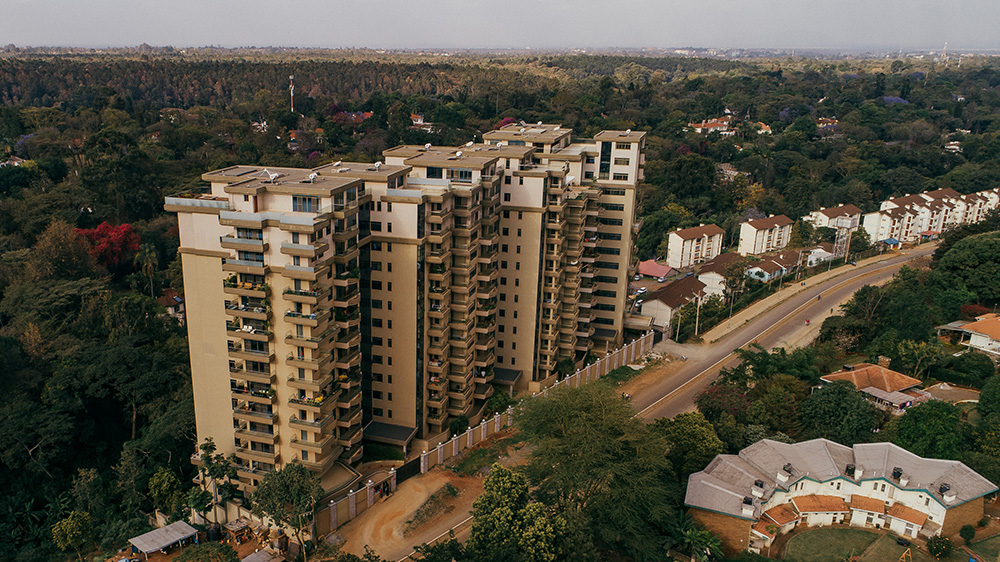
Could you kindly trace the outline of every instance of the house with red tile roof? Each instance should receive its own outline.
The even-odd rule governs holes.
[[[843,369],[821,377],[821,380],[828,383],[840,380],[850,381],[853,385],[879,407],[895,414],[902,414],[905,409],[917,403],[932,399],[929,394],[916,388],[922,381],[890,369],[885,365],[876,365],[865,363],[855,365],[845,365]]]
[[[960,329],[971,337],[966,341],[963,335],[961,343],[968,346],[995,356],[1000,355],[1000,315],[992,313],[976,317],[976,321],[965,324]]]

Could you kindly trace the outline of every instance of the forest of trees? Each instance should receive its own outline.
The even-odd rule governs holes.
[[[30,55],[0,57],[0,164],[17,157],[20,165],[0,166],[0,346],[4,347],[0,423],[2,482],[0,486],[0,558],[21,562],[70,557],[53,543],[52,528],[60,521],[90,526],[91,547],[117,548],[122,539],[144,529],[151,508],[184,509],[194,470],[188,459],[195,448],[186,334],[154,301],[164,287],[182,290],[176,220],[162,211],[163,196],[198,188],[202,172],[238,163],[310,167],[339,159],[376,160],[384,149],[399,143],[463,144],[508,118],[561,123],[583,138],[607,128],[648,130],[646,176],[639,198],[644,224],[636,242],[639,258],[655,256],[669,228],[716,221],[732,236],[742,218],[780,212],[796,217],[821,206],[851,203],[870,211],[884,198],[941,186],[967,193],[1000,185],[1000,68],[989,58],[966,58],[960,67],[911,60],[838,62],[800,59],[754,62],[615,56],[472,57],[443,61],[313,57],[260,60],[239,55],[199,59],[165,55]],[[959,258],[988,226],[946,241],[933,270],[906,270],[889,286],[862,291],[843,314],[828,321],[818,347],[775,355],[752,350],[745,360],[777,362],[776,376],[749,389],[736,371],[698,402],[704,419],[684,421],[712,431],[727,451],[757,436],[805,437],[823,429],[849,440],[878,415],[859,411],[855,426],[817,429],[810,420],[830,404],[810,404],[802,389],[843,354],[885,354],[906,365],[935,342],[929,328],[997,300],[988,268],[969,272]],[[921,375],[990,387],[992,373],[980,359],[940,357],[921,361]],[[586,543],[644,558],[642,538],[670,534],[676,514],[654,513],[630,537],[590,536]],[[992,421],[973,430],[959,424],[959,450],[984,468],[996,454],[977,445]],[[685,125],[728,111],[740,122],[733,137],[694,134]],[[677,483],[695,465],[671,452],[670,465],[657,468]],[[845,408],[856,402],[850,393],[831,385],[829,402]],[[433,134],[411,127],[411,112],[438,126]],[[802,408],[796,417],[772,419],[770,406]],[[664,441],[680,439],[669,422],[653,428]],[[296,75],[296,113],[289,111],[288,76]],[[563,505],[568,515],[586,517],[590,506]],[[748,124],[768,123],[774,134],[760,136]],[[836,128],[817,128],[818,117],[837,118]],[[943,150],[947,140],[961,140],[961,153]],[[731,165],[737,174],[721,175],[718,165]]]

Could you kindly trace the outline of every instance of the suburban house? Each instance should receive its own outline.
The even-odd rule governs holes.
[[[963,224],[981,221],[989,211],[1000,206],[1000,189],[992,189],[970,194],[961,194],[949,187],[913,195],[907,195],[881,202],[879,211],[865,214],[862,219],[864,227],[873,241],[895,240],[904,243],[912,243],[924,239],[934,238],[944,230]]]
[[[828,228],[847,229],[852,232],[860,226],[862,215],[862,210],[854,205],[842,205],[837,207],[825,208],[812,212],[802,219],[810,223],[816,228]]]
[[[718,295],[721,296],[726,293],[725,274],[727,268],[733,263],[743,260],[743,256],[735,252],[727,252],[718,256],[702,265],[698,272],[697,277],[705,286],[704,292],[707,297]]]
[[[961,343],[968,346],[993,355],[1000,355],[1000,315],[992,313],[976,317],[976,321],[965,324],[961,327],[961,331],[971,337],[966,341],[963,334]]]
[[[871,401],[880,408],[895,414],[902,414],[905,409],[916,403],[931,400],[931,395],[917,388],[921,381],[888,368],[888,360],[880,358],[884,364],[876,365],[865,363],[854,365],[844,365],[843,369],[821,377],[821,380],[828,383],[840,380],[848,380]]]
[[[724,230],[713,224],[705,225],[703,224],[697,227],[676,230],[669,233],[668,238],[667,264],[674,268],[683,268],[713,259],[720,254],[724,235]]]
[[[157,303],[165,309],[168,315],[179,320],[183,325],[184,319],[184,300],[178,295],[177,291],[171,288],[162,289],[161,296],[157,299]]]
[[[641,315],[651,317],[653,326],[655,328],[669,333],[672,327],[672,319],[675,312],[683,306],[705,296],[705,285],[695,275],[690,275],[681,279],[674,281],[659,289],[646,295],[639,307]]]
[[[724,550],[730,555],[746,550],[758,553],[767,549],[777,535],[786,533],[798,526],[820,526],[844,524],[856,527],[886,528],[905,537],[953,535],[964,525],[977,523],[984,515],[984,498],[999,489],[989,481],[958,461],[922,458],[891,443],[859,444],[849,447],[824,439],[788,444],[764,439],[733,455],[717,455],[705,469],[690,476],[684,503],[692,519],[721,538]]]
[[[19,158],[15,156],[12,156],[5,161],[0,161],[0,168],[7,166],[20,166],[26,162],[26,160]]]
[[[754,255],[782,249],[787,245],[790,237],[793,221],[784,215],[772,215],[769,217],[745,222],[741,224],[738,252],[744,255]]]
[[[834,251],[834,245],[830,243],[822,243],[817,246],[809,249],[805,251],[807,255],[805,261],[805,262],[808,267],[812,267],[832,260],[836,257]]]
[[[640,275],[660,279],[670,274],[672,270],[670,267],[662,265],[653,260],[645,260],[647,261],[640,262],[637,267],[637,273]]]
[[[712,132],[718,132],[723,136],[730,136],[734,135],[736,131],[731,128],[733,117],[730,115],[723,115],[725,116],[704,120],[700,123],[688,123],[688,128],[699,134],[708,134]]]
[[[761,256],[759,261],[751,261],[746,271],[747,276],[759,281],[768,282],[776,278],[781,277],[801,266],[808,258],[808,252],[803,250],[791,250],[769,255]]]

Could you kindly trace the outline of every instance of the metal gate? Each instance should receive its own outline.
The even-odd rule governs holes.
[[[420,474],[420,458],[419,456],[401,466],[396,472],[397,485],[410,478],[419,474]]]

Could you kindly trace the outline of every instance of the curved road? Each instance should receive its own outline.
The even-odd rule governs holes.
[[[889,279],[907,262],[933,253],[935,245],[926,245],[889,259],[858,267],[847,276],[842,276],[800,292],[733,331],[716,343],[705,345],[708,349],[703,358],[688,360],[675,374],[658,381],[632,397],[632,403],[641,417],[651,420],[662,417],[671,417],[679,413],[692,409],[694,398],[713,381],[721,368],[735,366],[739,361],[733,350],[746,346],[755,340],[767,350],[792,336],[804,327],[806,319],[819,317],[823,312],[846,300],[865,284],[877,284]]]

